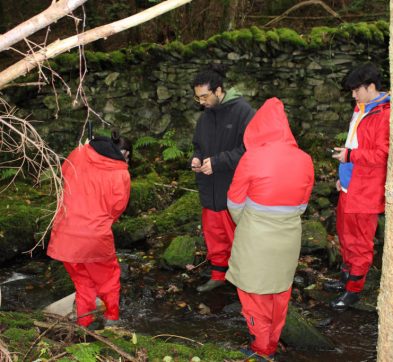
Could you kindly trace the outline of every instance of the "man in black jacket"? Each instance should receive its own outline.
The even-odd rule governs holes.
[[[193,140],[194,150],[191,166],[196,176],[202,208],[202,227],[208,253],[207,257],[212,265],[212,271],[210,280],[196,289],[200,292],[209,291],[225,283],[225,276],[233,240],[235,226],[227,209],[227,193],[237,165],[245,150],[243,143],[243,136],[246,126],[255,113],[251,106],[233,89],[225,91],[223,85],[223,80],[218,72],[211,70],[207,70],[198,74],[193,82],[194,96],[195,101],[205,108],[197,123]]]

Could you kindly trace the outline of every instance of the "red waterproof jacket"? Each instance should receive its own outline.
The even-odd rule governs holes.
[[[385,103],[376,107],[362,119],[357,129],[358,148],[351,150],[350,156],[350,160],[353,164],[353,171],[347,194],[347,203],[344,211],[347,213],[380,213],[384,212],[385,204],[385,199],[384,195],[387,170],[387,161],[389,149],[389,133],[390,103]]]
[[[314,180],[313,164],[310,156],[299,149],[291,131],[289,125],[282,102],[276,98],[271,98],[259,109],[247,127],[244,136],[244,143],[246,147],[246,151],[240,161],[236,170],[235,176],[228,193],[228,200],[235,204],[245,203],[247,199],[260,206],[290,206],[305,208],[308,202],[311,193]]]
[[[55,218],[47,253],[50,257],[62,261],[78,263],[101,262],[109,260],[115,256],[114,238],[111,227],[126,208],[130,193],[130,176],[127,163],[121,160],[109,158],[98,153],[89,145],[85,145],[74,150],[64,162],[62,168],[64,179],[64,193],[63,204]]]

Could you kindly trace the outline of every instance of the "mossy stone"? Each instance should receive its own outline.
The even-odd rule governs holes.
[[[328,198],[324,197],[318,197],[316,201],[320,209],[325,209],[331,206],[330,200]]]
[[[148,217],[140,217],[136,218],[124,217],[118,222],[113,225],[113,230],[115,241],[116,248],[129,249],[132,243],[145,240],[149,236],[153,233],[154,228],[154,224],[152,218]]]
[[[289,305],[286,321],[284,328],[281,335],[281,339],[287,344],[300,349],[309,350],[331,350],[335,347],[328,338],[324,336],[307,320],[291,305]]]
[[[188,264],[193,264],[195,252],[195,246],[196,244],[194,238],[189,236],[176,236],[171,242],[163,254],[162,259],[170,266],[184,268]]]
[[[314,220],[305,220],[302,224],[302,230],[303,228],[302,237],[302,248],[310,251],[314,250],[323,249],[327,247],[327,232],[323,225],[320,221]]]
[[[201,208],[198,193],[188,192],[176,201],[170,206],[155,217],[156,227],[158,233],[166,233],[175,231],[189,231],[187,226],[196,227],[200,220]]]

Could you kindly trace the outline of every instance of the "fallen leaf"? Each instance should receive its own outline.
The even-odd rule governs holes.
[[[211,314],[211,309],[203,303],[200,303],[198,306],[199,310],[199,314],[203,315],[207,315]]]

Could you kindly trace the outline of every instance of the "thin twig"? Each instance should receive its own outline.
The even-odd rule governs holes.
[[[10,353],[7,348],[6,344],[0,339],[0,353],[1,361],[8,362],[13,362],[13,360]]]
[[[150,338],[153,339],[155,339],[161,337],[167,337],[167,341],[168,340],[171,338],[177,338],[186,340],[197,344],[201,346],[205,345],[202,343],[189,338],[181,336],[168,334],[159,334],[161,335],[157,335]]]
[[[63,357],[69,353],[67,352],[63,352],[59,354],[55,356],[54,356],[47,360],[47,362],[50,362],[55,361]]]
[[[51,325],[43,332],[38,336],[32,344],[29,349],[24,356],[22,360],[23,361],[25,361],[27,357],[30,353],[34,347],[41,339],[43,337],[51,330],[57,325],[58,325],[60,321],[58,320]]]
[[[187,191],[192,192],[197,192],[195,193],[199,192],[196,190],[183,187],[175,185],[171,185],[159,183],[154,182],[154,185],[163,187],[168,188],[174,188]]]

